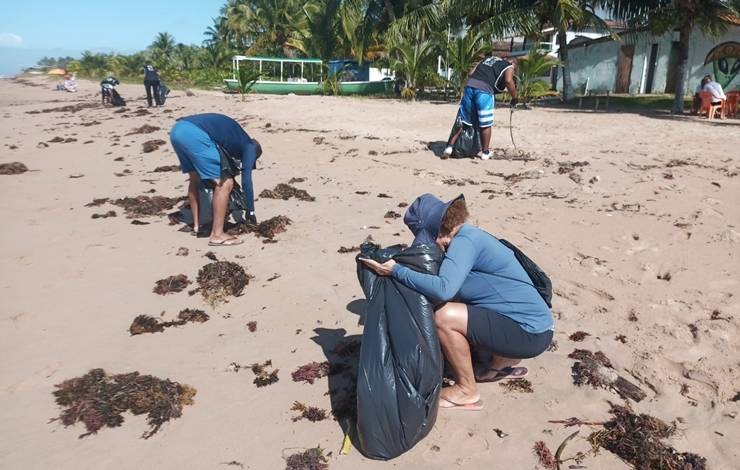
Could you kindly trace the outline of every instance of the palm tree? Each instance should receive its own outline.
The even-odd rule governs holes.
[[[728,23],[737,21],[740,14],[740,1],[706,0],[602,0],[603,6],[616,17],[622,19],[629,20],[633,25],[647,27],[651,33],[661,35],[675,30],[679,30],[678,66],[676,70],[677,78],[674,102],[672,112],[678,114],[684,113],[685,82],[689,52],[690,37],[696,26],[706,35],[712,37],[718,37],[727,30]]]
[[[290,56],[294,50],[289,43],[290,38],[307,36],[308,22],[304,8],[311,2],[301,2],[301,0],[254,0],[250,1],[236,0],[231,0],[226,11],[227,25],[237,36],[244,38],[251,44],[250,49],[255,52],[266,53],[276,55]]]
[[[402,95],[415,100],[416,89],[422,78],[426,68],[430,65],[431,60],[434,56],[435,42],[429,39],[421,40],[417,37],[411,38],[404,38],[397,40],[391,45],[390,52],[393,57],[391,60],[391,68],[402,74],[406,80],[406,86],[405,91],[402,91]]]
[[[549,89],[549,83],[542,78],[559,63],[535,44],[530,50],[527,56],[518,60],[517,75],[518,79],[517,90],[517,94],[520,101],[525,105],[533,99],[541,95]]]
[[[158,64],[162,68],[167,68],[172,60],[175,51],[176,45],[174,37],[170,34],[166,32],[160,32],[157,36],[149,48]]]
[[[327,60],[335,57],[340,48],[340,20],[339,11],[343,0],[316,0],[307,2],[303,7],[306,23],[306,27],[294,29],[287,42],[288,46],[301,52],[304,56],[321,58]]]
[[[452,80],[460,94],[463,91],[464,85],[470,71],[480,55],[490,48],[490,35],[480,31],[469,29],[463,34],[456,34],[446,45],[448,61],[448,66],[453,69],[454,73]]]
[[[558,50],[563,79],[563,96],[566,101],[571,99],[573,95],[568,64],[567,35],[568,30],[592,27],[600,31],[612,33],[606,22],[594,13],[597,5],[607,0],[455,0],[451,0],[452,11],[461,8],[469,25],[485,27],[496,35],[501,37],[513,34],[523,34],[529,37],[541,38],[543,27],[552,26],[557,32]]]

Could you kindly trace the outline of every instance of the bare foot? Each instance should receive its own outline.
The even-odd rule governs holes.
[[[480,401],[480,395],[477,391],[467,391],[458,385],[445,388],[441,391],[440,396],[442,399],[440,402],[440,407],[445,408],[453,407],[455,405],[463,405],[474,404]]]

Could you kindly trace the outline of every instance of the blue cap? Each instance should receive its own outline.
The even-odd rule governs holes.
[[[464,195],[462,194],[446,203],[435,196],[427,193],[420,196],[410,205],[404,216],[404,222],[414,235],[413,245],[434,245],[436,241],[442,221],[447,209],[451,204],[459,199],[464,199]]]

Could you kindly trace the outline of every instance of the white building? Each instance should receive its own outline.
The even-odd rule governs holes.
[[[572,85],[577,92],[593,90],[635,94],[650,93],[674,93],[676,88],[676,70],[678,66],[678,31],[670,32],[657,37],[644,31],[621,32],[619,41],[606,37],[594,39],[576,38],[568,44],[569,69]],[[691,94],[705,74],[709,74],[727,90],[740,88],[740,21],[737,25],[731,25],[722,37],[712,38],[704,36],[698,28],[691,32],[685,89],[687,94]],[[558,88],[562,89],[562,80],[558,80]]]

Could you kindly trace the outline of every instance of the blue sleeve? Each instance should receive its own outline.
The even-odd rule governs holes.
[[[472,241],[466,237],[455,237],[450,245],[437,275],[426,274],[417,272],[399,264],[395,265],[392,272],[393,277],[406,286],[434,299],[445,301],[452,299],[457,293],[473,267],[477,256],[477,252]]]
[[[250,142],[245,144],[243,148],[242,161],[242,169],[241,174],[244,197],[246,206],[250,212],[255,212],[254,199],[254,193],[252,179],[252,171],[254,168],[257,160],[255,146],[250,139]]]

